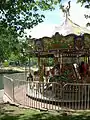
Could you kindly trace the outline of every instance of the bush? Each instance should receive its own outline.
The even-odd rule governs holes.
[[[7,61],[6,60],[3,64],[4,67],[8,67],[9,66],[9,62]]]

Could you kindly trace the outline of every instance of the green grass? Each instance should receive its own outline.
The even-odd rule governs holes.
[[[13,106],[11,106],[7,104],[2,104],[4,105],[0,105],[0,120],[90,120],[90,111],[76,111],[72,112],[62,111],[57,112],[53,111],[49,112],[48,111],[44,112],[46,111],[41,111],[34,109],[24,109]]]

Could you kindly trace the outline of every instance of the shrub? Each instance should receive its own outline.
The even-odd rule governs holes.
[[[6,60],[3,64],[4,67],[8,67],[9,66],[9,62],[7,61]]]

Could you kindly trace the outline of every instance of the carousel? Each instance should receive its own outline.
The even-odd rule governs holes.
[[[70,7],[70,3],[68,3],[68,5],[66,8],[62,7],[62,11],[64,12],[65,16],[65,20],[62,25],[55,27],[55,29],[52,37],[43,37],[39,39],[34,39],[34,46],[35,46],[32,52],[38,59],[38,66],[36,71],[34,71],[31,67],[30,70],[30,76],[33,76],[33,79],[29,78],[28,80],[31,81],[28,86],[28,96],[35,97],[39,96],[38,97],[37,99],[47,100],[47,101],[52,98],[52,101],[58,101],[62,100],[62,96],[64,100],[64,98],[62,93],[62,89],[65,84],[70,83],[70,84],[75,83],[79,83],[83,84],[90,83],[90,39],[90,32],[89,30],[78,25],[71,21],[69,17],[70,15],[69,11]],[[72,88],[71,87],[66,90],[68,91],[72,90]],[[73,90],[79,90],[74,87]],[[65,97],[65,101],[69,99]]]

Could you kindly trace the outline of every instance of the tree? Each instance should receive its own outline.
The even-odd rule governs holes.
[[[9,29],[5,28],[5,26],[2,26],[4,25],[0,23],[0,62],[6,60],[4,59],[8,59],[9,58],[12,51],[15,53],[16,53],[16,49],[17,51],[19,41],[18,40],[16,36],[15,38],[15,33],[16,32],[12,31]],[[14,34],[12,33],[14,32]]]
[[[44,15],[40,14],[40,10],[44,11],[45,10],[53,10],[55,5],[61,1],[59,0],[0,0],[0,61],[2,61],[9,58],[12,52],[16,54],[21,51],[20,43],[18,39],[18,36],[21,36],[22,38],[24,31],[24,29],[28,28],[28,29],[32,28],[38,24],[39,23],[44,21],[42,20],[46,17]]]
[[[13,30],[16,34],[17,30],[21,36],[22,35],[24,31],[24,29],[28,28],[28,29],[32,28],[38,24],[38,23],[43,22],[43,18],[45,18],[45,16],[41,14],[40,15],[40,10],[52,10],[54,9],[54,5],[58,3],[59,2],[61,1],[59,0],[0,0],[0,22],[4,25],[2,26],[9,28],[7,29],[12,29],[12,32]]]
[[[85,6],[85,8],[89,9],[90,7],[90,0],[77,0],[78,3],[80,3]],[[90,15],[86,14],[85,13],[85,17],[86,19],[90,18]],[[90,26],[90,23],[88,21],[87,26]]]

